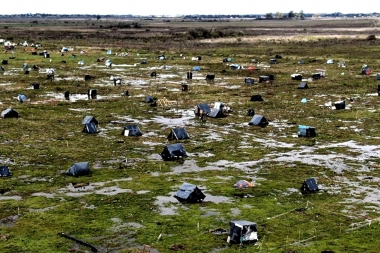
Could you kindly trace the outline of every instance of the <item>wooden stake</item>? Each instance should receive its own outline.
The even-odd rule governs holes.
[[[160,233],[157,239],[157,241],[158,243],[161,238],[162,236],[162,233]]]

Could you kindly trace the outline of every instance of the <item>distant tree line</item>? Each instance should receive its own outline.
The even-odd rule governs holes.
[[[295,19],[304,20],[306,16],[302,10],[298,13],[293,12],[295,11],[291,11],[288,13],[284,13],[286,14],[279,12],[274,13],[276,14],[271,13],[267,13],[265,16],[266,19]]]
[[[299,19],[301,20],[306,18],[313,17],[316,13],[305,13],[301,11],[297,13],[293,11],[289,11],[288,13],[283,13],[279,12],[262,14],[229,14],[207,15],[184,15],[175,18],[181,18],[185,20],[212,20],[217,21],[217,20],[233,18],[248,19]],[[57,19],[62,18],[70,18],[93,19],[97,20],[104,19],[130,19],[132,18],[149,20],[159,18],[171,18],[168,16],[159,16],[147,15],[149,16],[127,14],[125,15],[113,15],[85,14],[60,14],[38,13],[33,14],[31,13],[25,13],[27,14],[22,14],[0,15],[0,18],[4,19],[11,18],[53,18]],[[370,13],[351,13],[345,14],[338,12],[332,13],[319,13],[318,16],[323,17],[380,17],[380,14],[376,12]]]

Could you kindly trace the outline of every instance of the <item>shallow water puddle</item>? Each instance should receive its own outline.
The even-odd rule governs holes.
[[[52,210],[56,207],[58,206],[50,206],[52,207],[47,207],[39,209],[29,209],[30,212],[42,213],[46,211]]]
[[[31,196],[41,197],[50,198],[54,198],[55,196],[55,194],[53,193],[35,192],[37,193],[32,193]]]
[[[205,210],[205,208],[201,208],[204,210],[204,213],[202,214],[201,215],[202,218],[213,216],[220,216],[220,212],[213,210]]]
[[[209,170],[224,170],[224,168],[217,166],[212,165],[204,167],[199,167],[196,162],[196,160],[190,159],[186,159],[183,164],[172,167],[172,172],[167,174],[177,174],[188,173],[204,171]],[[160,156],[161,160],[163,159]]]
[[[67,187],[58,189],[56,193],[45,193],[41,192],[33,193],[32,196],[40,196],[48,198],[52,198],[56,197],[56,194],[64,194],[71,197],[79,197],[90,194],[109,195],[116,195],[122,193],[130,193],[134,191],[128,189],[124,189],[119,187],[118,182],[129,181],[133,178],[122,178],[120,179],[103,182],[99,182],[91,183],[83,185],[77,185],[69,184]],[[112,183],[117,185],[104,187],[104,185]],[[0,199],[1,201],[1,196]]]
[[[0,196],[0,201],[7,200],[22,200],[22,197],[20,196]]]
[[[178,113],[179,114],[183,116],[179,118],[170,118],[161,116],[157,116],[151,119],[153,121],[159,124],[165,125],[168,127],[184,127],[190,124],[191,120],[194,119],[194,113],[193,111],[185,110],[179,110]]]
[[[118,232],[124,229],[138,228],[142,228],[144,226],[139,223],[133,222],[129,222],[127,223],[123,223],[110,227],[109,230],[114,232]],[[112,220],[116,223],[120,223],[120,221],[118,221]]]
[[[155,201],[154,204],[158,206],[159,211],[161,215],[174,215],[178,214],[179,207],[182,210],[188,210],[187,204],[188,205],[198,205],[196,204],[188,204],[179,202],[174,196],[176,195],[176,191],[174,192],[169,193],[169,196],[157,196]],[[210,202],[218,204],[225,203],[232,203],[232,200],[230,198],[223,196],[214,196],[209,194],[208,195],[206,191],[202,190],[206,197],[203,202],[204,203]],[[202,207],[205,211],[209,212],[213,212],[209,210],[208,210],[204,207]],[[214,215],[218,215],[219,213],[217,214],[211,214]]]
[[[70,94],[69,99],[65,99],[64,94],[65,93],[59,93],[49,92],[44,95],[44,96],[48,97],[52,97],[54,99],[39,101],[30,102],[33,103],[40,103],[46,101],[62,101],[75,102],[79,100],[103,100],[113,98],[117,98],[123,96],[120,94],[114,94],[106,96],[97,95],[97,98],[95,99],[89,99],[87,94]]]
[[[178,210],[178,206],[173,204],[178,203],[178,201],[173,197],[175,193],[175,192],[170,196],[157,196],[155,202],[154,200],[154,204],[158,206],[159,211],[161,215],[176,215]]]

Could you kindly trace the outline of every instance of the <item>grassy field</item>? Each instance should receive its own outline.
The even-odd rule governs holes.
[[[380,180],[379,159],[379,100],[376,74],[380,72],[380,43],[378,39],[368,39],[370,35],[380,36],[378,20],[354,19],[350,20],[266,21],[240,20],[212,22],[145,20],[37,20],[0,20],[0,38],[17,42],[42,43],[36,52],[49,51],[50,58],[31,54],[32,47],[16,46],[14,50],[0,51],[0,59],[8,61],[0,75],[0,111],[13,107],[19,118],[0,118],[0,165],[9,166],[13,176],[0,178],[0,252],[90,252],[89,247],[60,235],[64,233],[94,246],[100,252],[262,252],[378,252],[380,193],[377,186]],[[230,244],[226,242],[227,236],[211,233],[216,229],[228,229],[231,220],[246,220],[258,223],[259,241],[255,244]],[[167,136],[173,127],[185,127],[191,138],[182,142],[189,157],[179,161],[163,161],[159,155],[168,143]],[[197,204],[182,204],[173,197],[184,181],[197,185],[206,196],[204,202]],[[212,104],[219,101],[227,104],[232,110],[226,118],[196,117],[193,110],[200,103]],[[65,173],[75,162],[90,162],[91,176],[67,177]],[[98,134],[83,134],[82,120],[87,116],[93,116],[99,121]],[[310,177],[316,178],[321,190],[316,193],[301,195],[301,182]],[[269,125],[263,128],[247,125],[252,117],[246,114],[250,108],[268,119]],[[316,127],[317,136],[312,138],[297,137],[298,124]],[[126,124],[137,124],[143,133],[140,137],[122,136],[122,130]],[[239,179],[253,182],[254,188],[245,190],[232,188]],[[290,78],[298,72],[308,84],[309,89],[296,89],[301,81]],[[155,107],[145,102],[145,95],[169,103]],[[273,83],[256,83],[263,74],[275,76]],[[326,76],[318,80],[310,79],[317,69],[325,69]],[[245,67],[234,71],[222,58],[232,58],[234,63]],[[55,68],[54,81],[46,80],[46,68]],[[24,63],[41,67],[26,74],[22,68]],[[346,101],[346,110],[335,110],[333,104],[338,101]],[[195,66],[201,66],[201,72],[193,71],[193,80],[187,80],[186,75]],[[113,62],[111,69],[96,60],[102,57]],[[97,99],[88,99],[88,89],[97,89]],[[361,68],[365,63],[371,70],[370,75],[361,75]],[[263,102],[249,101],[256,93],[263,97]],[[214,82],[205,82],[206,74],[215,74]],[[244,84],[245,77],[255,78],[256,84]],[[121,85],[114,85],[112,77],[121,77]],[[40,83],[40,89],[31,89],[32,82]],[[17,98],[20,93],[27,99],[22,104]],[[70,91],[70,100],[64,98],[64,91]],[[181,91],[183,84],[188,84],[189,91]],[[201,61],[191,61],[194,56],[202,56]],[[157,60],[160,54],[166,55],[166,60]],[[268,64],[277,55],[277,64]],[[346,67],[339,67],[337,63],[345,61]],[[327,59],[333,59],[335,64],[326,64]],[[67,47],[71,51],[62,53],[62,47]],[[94,77],[86,81],[85,74]],[[155,70],[157,77],[150,77]],[[308,103],[300,103],[304,97]]]

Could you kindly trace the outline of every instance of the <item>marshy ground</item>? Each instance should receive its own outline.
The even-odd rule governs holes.
[[[0,35],[14,42],[42,43],[37,52],[48,51],[50,58],[31,54],[32,47],[17,46],[12,50],[0,52],[0,58],[8,61],[0,75],[0,103],[2,111],[11,107],[19,113],[19,118],[0,118],[0,165],[8,165],[13,175],[0,179],[0,248],[5,252],[88,252],[90,248],[58,235],[62,232],[93,245],[101,252],[169,252],[176,250],[188,252],[319,252],[326,250],[337,252],[378,252],[380,196],[379,103],[377,74],[380,70],[379,20],[375,19],[276,21],[235,20],[228,22],[163,21],[158,20],[4,20],[0,21]],[[244,245],[230,245],[226,241],[228,235],[209,233],[217,228],[229,229],[229,221],[242,219],[258,223],[259,243]],[[174,127],[185,127],[191,138],[182,142],[188,155],[185,160],[166,162],[159,155],[169,142],[166,137]],[[181,204],[173,196],[184,181],[197,185],[207,197],[202,204]],[[226,103],[233,110],[226,118],[198,118],[193,111],[198,103],[212,104],[218,101]],[[91,176],[69,177],[64,174],[75,162],[90,162]],[[98,134],[83,134],[82,119],[90,114],[99,121]],[[302,195],[299,189],[304,179],[315,177],[321,189],[317,193]],[[264,128],[247,125],[252,117],[246,115],[250,108],[268,119],[269,125]],[[298,138],[298,124],[316,127],[317,136],[312,138]],[[137,124],[143,133],[139,138],[120,135],[126,124]],[[233,184],[241,179],[252,181],[256,187],[245,190],[233,188]],[[291,74],[300,73],[310,88],[297,90],[300,80],[291,80]],[[154,107],[144,101],[146,95],[167,103]],[[256,83],[262,75],[272,75],[276,78],[270,83]],[[26,74],[22,67],[25,62],[41,67]],[[46,68],[55,68],[55,80],[46,80]],[[326,76],[314,81],[311,75],[322,68]],[[337,101],[345,101],[346,109],[337,111],[333,105]],[[193,79],[187,79],[187,72],[200,65],[201,71],[193,71]],[[87,94],[89,89],[97,90],[97,99],[90,99]],[[97,59],[102,57],[113,62],[111,69]],[[360,73],[364,63],[372,70],[367,76]],[[261,94],[263,102],[250,101],[251,95]],[[215,74],[215,80],[209,83],[205,80],[206,74]],[[245,77],[255,78],[256,84],[244,84]],[[243,66],[240,70],[230,69],[231,63]],[[30,88],[33,81],[41,84],[39,89]],[[121,83],[114,86],[113,77],[120,77]],[[22,104],[17,98],[20,93],[27,99]],[[277,64],[268,63],[277,55]],[[233,58],[232,62],[222,62],[223,58]],[[182,91],[182,84],[188,85],[188,91]],[[69,100],[64,97],[65,91],[70,91]],[[62,47],[70,48],[68,52],[61,53]],[[191,59],[196,56],[202,56],[198,62]],[[158,55],[165,55],[165,60],[158,60]],[[335,64],[326,64],[328,59],[333,59]],[[345,67],[338,67],[338,62],[345,62]],[[91,80],[84,80],[85,75],[91,75]]]

